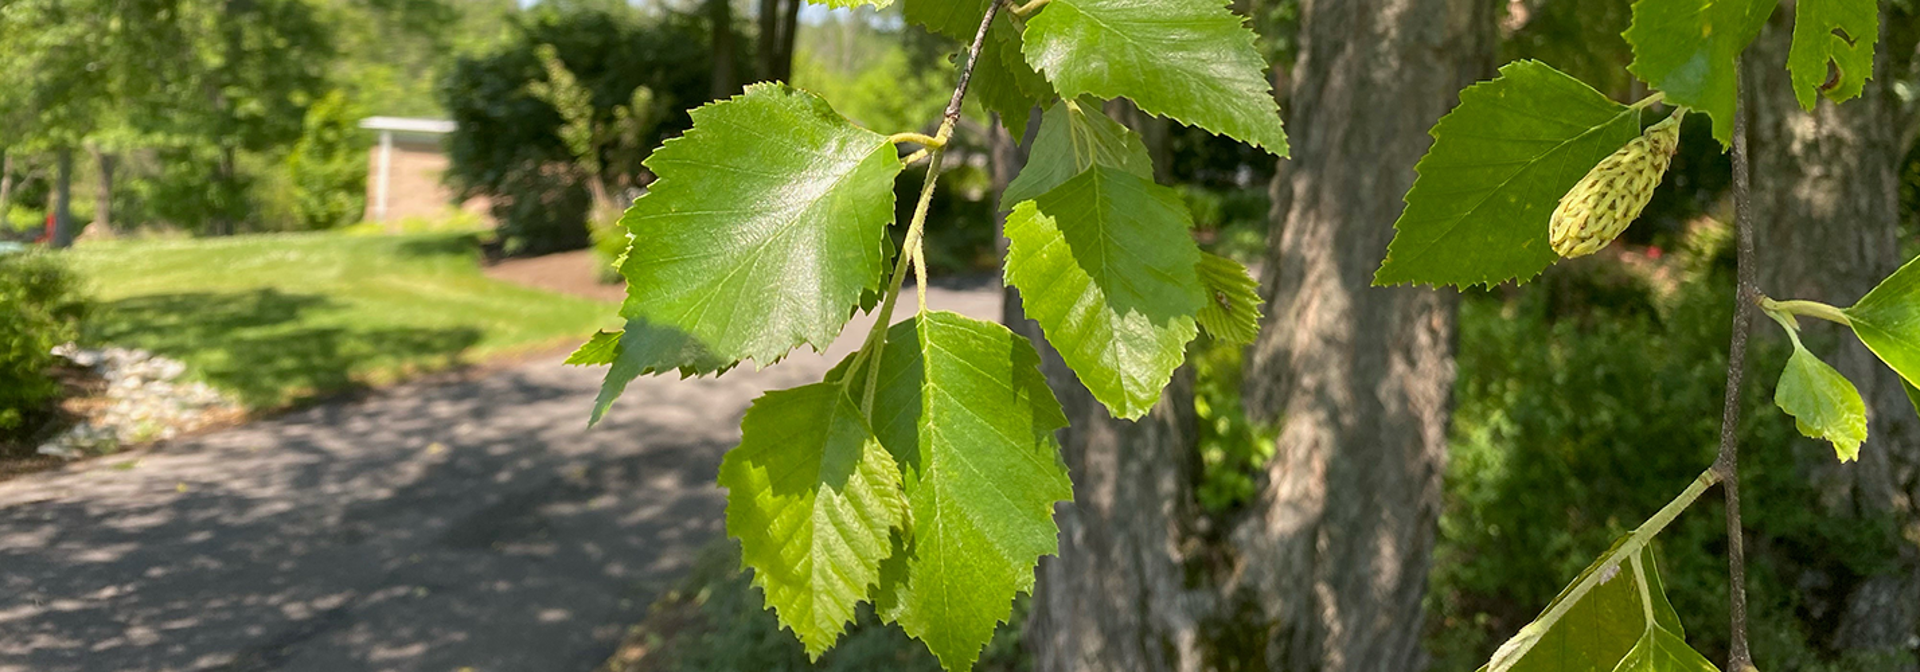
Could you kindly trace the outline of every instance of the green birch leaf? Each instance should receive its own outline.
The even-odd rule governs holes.
[[[1290,150],[1268,76],[1269,67],[1255,45],[1256,36],[1241,17],[1229,10],[1227,0],[1054,0],[1028,22],[1025,46],[1026,60],[1049,79],[1062,96],[1073,99],[1087,94],[1105,100],[1127,97],[1142,110],[1245,142],[1284,158]]]
[[[1718,672],[1717,668],[1703,656],[1691,647],[1679,636],[1656,626],[1648,630],[1627,656],[1614,668],[1615,672]]]
[[[1909,383],[1920,383],[1920,257],[1909,262],[1878,285],[1853,306],[1844,310],[1853,330],[1865,345]]]
[[[1197,335],[1195,316],[1207,299],[1196,271],[1202,256],[1188,232],[1191,217],[1178,193],[1121,169],[1097,165],[1039,198],[1018,205],[1007,220],[1006,231],[1010,244],[1004,277],[1019,290],[1028,316],[1039,323],[1048,338],[1089,391],[1117,417],[1137,420],[1149,411],[1184,358],[1186,345]]]
[[[610,365],[616,360],[619,349],[619,342],[624,332],[601,330],[568,357],[564,364],[570,366],[597,366]]]
[[[1878,7],[1875,0],[1798,0],[1795,11],[1795,25],[1788,61],[1795,97],[1804,109],[1811,111],[1822,93],[1837,103],[1861,96],[1866,80],[1872,78],[1875,46],[1879,37]],[[1828,87],[1830,63],[1838,73],[1838,78]]]
[[[893,0],[806,0],[809,4],[823,5],[833,8],[850,8],[868,5],[877,8],[885,8],[892,5]]]
[[[1650,631],[1683,633],[1680,622],[1667,597],[1650,548],[1644,546],[1635,554],[1621,553],[1624,537],[1577,577],[1548,607],[1542,615],[1501,646],[1481,672],[1607,672],[1616,669]],[[1576,587],[1597,574],[1599,582],[1555,618],[1556,609],[1572,598]],[[1635,572],[1632,566],[1636,554],[1643,571]],[[1641,577],[1645,577],[1645,590],[1640,584]]]
[[[875,603],[882,614],[925,643],[948,670],[970,669],[997,626],[1009,617],[1016,593],[1032,591],[1037,558],[1057,552],[1058,530],[1052,518],[1056,502],[1071,501],[1073,490],[1053,433],[1068,424],[1039,367],[1040,359],[1030,342],[1002,325],[936,311],[893,326],[880,359],[880,379],[873,410],[875,432],[903,469],[912,521],[911,559],[889,565],[895,581],[883,586]]]
[[[1795,333],[1789,332],[1795,348],[1776,388],[1775,404],[1795,419],[1797,429],[1806,437],[1827,441],[1833,445],[1840,460],[1846,462],[1857,460],[1860,446],[1867,437],[1866,407],[1858,390],[1847,378],[1804,348]]]
[[[988,7],[993,0],[902,0],[902,16],[909,22],[923,26],[930,32],[967,44],[971,44]]]
[[[640,376],[678,370],[682,377],[724,373],[737,362],[714,355],[695,339],[678,330],[653,324],[643,318],[629,319],[614,348],[614,357],[597,398],[590,420],[590,426],[597,425],[632,380]]]
[[[621,270],[630,285],[622,316],[683,334],[715,356],[770,365],[803,343],[822,350],[837,336],[864,293],[879,290],[891,244],[886,230],[894,215],[894,180],[903,165],[888,137],[853,126],[817,96],[779,84],[755,84],[740,96],[693,110],[694,127],[683,136],[667,142],[644,163],[660,178],[621,220],[633,235],[631,251]],[[644,359],[661,359],[660,353],[646,353]]]
[[[1920,413],[1920,387],[1916,386],[1902,377],[1901,382],[1906,395],[1909,399],[1910,403],[1916,411],[1916,413]]]
[[[1038,134],[1029,153],[1029,160],[1003,194],[1001,204],[1003,211],[1021,202],[1037,198],[1097,165],[1116,168],[1149,180],[1154,177],[1151,154],[1137,133],[1106,116],[1096,100],[1084,98],[1062,101],[1046,111]]]
[[[835,643],[880,578],[880,565],[893,553],[892,531],[906,527],[907,513],[899,466],[871,432],[866,421],[840,384],[821,383],[767,394],[755,402],[742,420],[742,444],[725,455],[718,480],[728,491],[727,532],[741,541],[743,559],[782,625],[792,630],[815,660]]]
[[[1582,82],[1537,61],[1518,61],[1502,67],[1499,78],[1463,89],[1460,103],[1431,130],[1435,142],[1417,166],[1418,178],[1405,198],[1407,206],[1395,224],[1396,234],[1375,277],[1375,285],[1420,284],[1467,286],[1533,278],[1559,257],[1549,245],[1549,220],[1560,198],[1604,158],[1640,134],[1639,111],[1610,100]]]
[[[1666,102],[1707,113],[1713,119],[1713,134],[1727,148],[1731,143],[1736,102],[1737,58],[1760,33],[1778,0],[1637,0],[1632,6],[1632,23],[1624,35],[1635,57],[1628,70],[1666,96]]]
[[[1262,301],[1258,293],[1258,283],[1245,266],[1234,260],[1210,253],[1204,253],[1197,269],[1201,281],[1207,291],[1208,301],[1197,313],[1196,320],[1203,329],[1216,340],[1233,345],[1245,345],[1253,343],[1258,337]]]

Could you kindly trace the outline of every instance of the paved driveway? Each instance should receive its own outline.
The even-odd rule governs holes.
[[[764,390],[809,383],[867,332],[857,323],[826,356],[804,355],[762,372],[740,371],[718,380],[637,380],[600,428],[584,427],[601,371],[561,367],[557,358],[537,361],[464,382],[401,386],[362,400],[326,405],[129,456],[105,459],[0,483],[0,672],[207,670],[585,672],[605,659],[622,633],[722,529],[723,493],[712,484],[721,455],[737,441],[737,423],[748,402]],[[998,287],[932,292],[932,305],[988,319],[999,316]]]

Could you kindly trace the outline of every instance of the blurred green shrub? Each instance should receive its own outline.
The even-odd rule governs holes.
[[[336,90],[326,95],[308,109],[301,136],[285,160],[285,169],[289,177],[295,218],[301,228],[312,230],[330,229],[356,222],[365,211],[368,170],[368,140],[358,126],[362,112],[343,92]]]
[[[1473,670],[1542,608],[1599,553],[1666,502],[1715,459],[1734,289],[1724,227],[1698,224],[1664,263],[1638,255],[1561,264],[1530,286],[1469,293],[1461,304],[1455,413],[1441,530],[1428,599],[1430,648],[1437,670]],[[1748,588],[1754,656],[1776,670],[1897,670],[1898,656],[1837,655],[1828,648],[1838,595],[1897,556],[1899,533],[1888,521],[1832,518],[1821,511],[1819,491],[1795,465],[1823,448],[1801,439],[1769,401],[1785,357],[1780,339],[1761,337],[1751,355],[1741,431],[1744,512],[1750,540]],[[1701,501],[1662,536],[1658,547],[1674,605],[1684,617],[1691,643],[1721,660],[1728,642],[1724,515],[1716,494]],[[1664,273],[1631,271],[1665,263]]]
[[[1241,397],[1244,347],[1220,343],[1209,338],[1202,338],[1189,350],[1188,362],[1195,370],[1195,409],[1198,420],[1197,444],[1202,460],[1201,480],[1197,488],[1197,498],[1208,512],[1228,512],[1248,502],[1259,492],[1259,476],[1276,449],[1277,426],[1249,421]]]
[[[27,252],[0,255],[0,435],[15,436],[30,428],[29,421],[45,413],[61,390],[49,374],[54,363],[53,347],[74,340],[87,307],[79,295],[79,280],[57,257],[44,253]]]

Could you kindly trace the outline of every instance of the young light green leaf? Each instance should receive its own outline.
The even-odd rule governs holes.
[[[1604,158],[1640,134],[1639,110],[1615,103],[1582,82],[1537,61],[1519,61],[1503,66],[1497,79],[1473,85],[1461,92],[1461,103],[1431,130],[1436,142],[1417,165],[1418,178],[1405,199],[1407,207],[1395,225],[1397,232],[1373,281],[1379,286],[1412,283],[1465,286],[1531,279],[1558,258],[1549,241],[1549,220],[1561,197]]]
[[[1865,345],[1909,383],[1920,381],[1920,258],[1909,262],[1878,285],[1852,307],[1843,310],[1853,330]]]
[[[734,366],[735,362],[712,354],[698,342],[679,330],[655,325],[642,318],[629,320],[615,347],[612,365],[604,380],[590,419],[590,426],[597,425],[632,380],[640,376],[678,370],[683,377],[722,373]]]
[[[1837,103],[1861,96],[1866,80],[1872,78],[1875,45],[1879,37],[1878,8],[1874,0],[1798,0],[1795,11],[1795,26],[1788,61],[1795,97],[1802,107],[1811,112],[1821,93]],[[1829,85],[1829,64],[1839,73]]]
[[[1197,268],[1201,282],[1206,287],[1208,300],[1195,316],[1199,325],[1216,340],[1227,344],[1244,345],[1253,343],[1258,337],[1262,301],[1258,293],[1258,283],[1245,266],[1234,260],[1210,253],[1202,253],[1201,261]]]
[[[1553,601],[1542,615],[1499,648],[1481,672],[1586,672],[1614,670],[1650,631],[1683,632],[1678,617],[1667,598],[1649,547],[1642,546],[1637,553],[1621,553],[1624,537],[1590,566]],[[1576,589],[1593,577],[1595,583],[1583,594],[1575,596]],[[1637,556],[1643,571],[1635,572],[1631,566]],[[1577,599],[1563,611],[1559,609],[1569,599]]]
[[[850,8],[868,5],[883,9],[891,5],[894,0],[805,0],[811,4],[825,5],[831,8]]]
[[[1627,69],[1665,95],[1667,102],[1707,113],[1713,119],[1713,134],[1725,147],[1731,144],[1736,99],[1737,57],[1757,36],[1777,4],[1777,0],[1637,0],[1632,7],[1632,24],[1623,35],[1633,50],[1634,59]]]
[[[1094,99],[1084,98],[1079,100],[1063,100],[1046,111],[1038,134],[1029,153],[1029,160],[1005,191],[1001,201],[1001,208],[1008,211],[1016,204],[1039,197],[1096,165],[1117,168],[1149,180],[1154,177],[1151,155],[1138,134],[1106,116]]]
[[[1803,347],[1797,335],[1790,331],[1794,349],[1776,390],[1775,404],[1795,419],[1798,430],[1807,437],[1831,442],[1842,463],[1857,460],[1860,446],[1867,437],[1866,405],[1857,389],[1849,380]]]
[[[880,581],[880,564],[893,553],[892,531],[906,527],[907,515],[899,466],[871,432],[864,417],[841,385],[822,383],[767,394],[755,402],[742,420],[742,444],[724,457],[718,483],[728,489],[727,531],[741,541],[744,566],[754,568],[753,584],[760,586],[782,624],[794,632],[814,659],[833,645],[855,614],[855,608]]]
[[[841,330],[862,293],[879,289],[890,244],[886,230],[894,211],[893,183],[903,165],[887,137],[853,126],[815,95],[778,84],[755,84],[739,97],[693,110],[694,127],[682,137],[666,143],[645,162],[659,179],[622,219],[635,238],[622,272],[630,285],[622,316],[681,332],[718,357],[769,365],[803,343],[823,350]]]
[[[1010,241],[1005,276],[1008,283],[1019,288],[1027,315],[1039,323],[1048,338],[1089,391],[1117,417],[1137,420],[1149,411],[1184,358],[1185,345],[1197,335],[1195,316],[1207,300],[1196,270],[1201,256],[1188,231],[1191,216],[1177,193],[1124,170],[1098,165],[1040,197],[1017,206],[1007,220],[1006,234]]]
[[[993,0],[903,0],[902,11],[904,18],[909,22],[923,26],[930,32],[969,44],[973,41],[987,8]]]
[[[880,382],[873,410],[875,433],[903,468],[913,523],[912,559],[893,568],[899,573],[890,589],[884,585],[876,603],[883,614],[926,643],[948,670],[968,670],[992,636],[996,624],[1007,619],[1016,593],[1032,591],[1037,558],[1056,552],[1058,531],[1052,519],[1055,503],[1072,500],[1072,487],[1053,434],[1068,423],[1038,367],[1040,359],[1030,342],[1001,325],[935,311],[893,326],[880,360]]]
[[[1256,36],[1228,6],[1227,0],[1052,0],[1040,14],[1028,22],[1025,44],[1026,61],[1049,78],[1061,95],[1072,99],[1086,94],[1105,100],[1126,97],[1144,111],[1252,144],[1282,158],[1290,151],[1268,75],[1269,67],[1255,45]]]
[[[565,360],[564,365],[573,366],[597,366],[610,365],[616,360],[619,350],[619,342],[624,332],[600,330],[589,341],[581,346]]]

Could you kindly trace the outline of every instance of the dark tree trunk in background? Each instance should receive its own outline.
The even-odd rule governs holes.
[[[237,162],[237,148],[231,145],[223,145],[220,150],[220,157],[216,164],[213,187],[217,193],[216,210],[210,225],[214,236],[230,236],[236,234],[239,222],[235,219],[239,209],[239,202],[246,197],[240,184]]]
[[[762,80],[788,81],[791,77],[794,47],[798,26],[798,13],[803,0],[760,0],[758,45],[759,75]]]
[[[1888,50],[1879,49],[1876,73],[1861,98],[1837,106],[1823,99],[1810,114],[1796,103],[1783,62],[1790,47],[1791,6],[1782,8],[1746,57],[1745,75],[1751,89],[1752,182],[1761,291],[1776,298],[1810,299],[1843,306],[1853,303],[1901,265],[1897,170],[1907,148],[1898,144],[1897,103],[1889,93]],[[1846,518],[1892,516],[1902,530],[1916,524],[1915,502],[1920,502],[1920,424],[1898,378],[1853,337],[1814,319],[1800,322],[1822,345],[1818,353],[1857,384],[1869,407],[1869,436],[1857,464],[1841,465],[1823,442],[1797,441],[1796,463],[1823,496],[1824,514]],[[1834,604],[1816,619],[1838,623],[1828,643],[1837,649],[1907,649],[1920,628],[1920,550],[1911,539],[1901,542],[1900,562],[1878,576],[1835,576],[1830,567],[1807,567],[1808,579],[1833,587]]]
[[[56,151],[56,177],[54,185],[54,199],[52,216],[54,220],[54,228],[51,243],[54,248],[66,248],[71,246],[74,236],[71,208],[71,195],[73,164],[73,153],[71,149],[64,148]]]
[[[4,223],[10,211],[13,182],[13,156],[4,149],[0,147],[0,223]]]
[[[111,153],[96,147],[92,149],[98,174],[95,195],[95,212],[90,235],[110,235],[112,208],[117,157]]]
[[[1291,80],[1293,161],[1283,165],[1267,267],[1270,318],[1248,361],[1248,401],[1255,414],[1286,419],[1275,459],[1258,500],[1230,518],[1205,516],[1193,493],[1198,474],[1190,372],[1182,370],[1152,414],[1138,423],[1111,420],[1052,353],[1046,353],[1047,372],[1073,423],[1062,447],[1075,480],[1076,502],[1061,509],[1061,556],[1043,559],[1028,640],[1041,671],[1258,669],[1297,672],[1407,672],[1421,669],[1422,603],[1440,499],[1452,371],[1453,294],[1426,289],[1370,287],[1419,159],[1431,142],[1427,130],[1456,102],[1459,89],[1492,72],[1495,0],[1303,0],[1301,59]]]
[[[1286,598],[1265,604],[1277,630],[1269,660],[1279,669],[1382,672],[1422,669],[1422,604],[1439,514],[1454,370],[1452,358],[1456,296],[1451,290],[1370,286],[1416,174],[1413,167],[1432,143],[1427,131],[1458,102],[1458,90],[1493,72],[1497,3],[1490,0],[1308,0],[1302,3],[1301,58],[1293,73],[1291,125],[1294,157],[1284,173],[1285,214],[1276,213],[1264,285],[1271,300],[1263,335],[1249,352],[1246,392],[1250,412],[1284,423],[1256,516],[1233,532],[1258,591]]]
[[[734,58],[737,51],[733,21],[731,0],[707,0],[706,5],[713,49],[711,97],[716,100],[734,95],[741,87]]]

